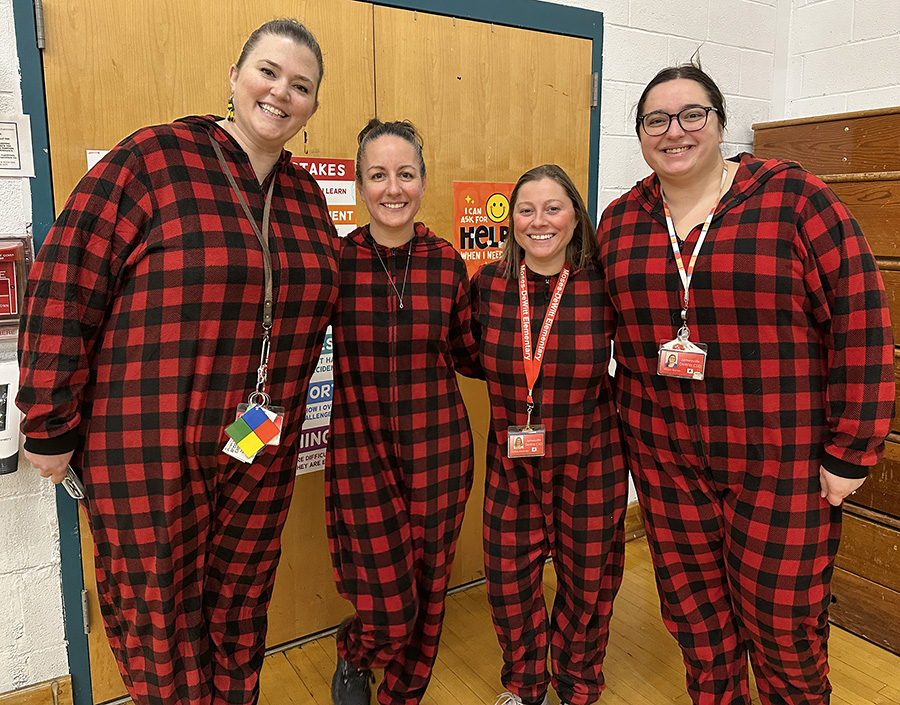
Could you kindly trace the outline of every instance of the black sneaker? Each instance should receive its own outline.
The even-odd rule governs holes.
[[[331,690],[332,701],[334,705],[369,705],[371,696],[370,683],[374,678],[370,670],[359,670],[355,667],[338,656],[336,669],[332,679]]]

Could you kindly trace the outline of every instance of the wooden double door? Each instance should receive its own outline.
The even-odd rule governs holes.
[[[308,126],[308,152],[311,157],[353,158],[357,134],[370,117],[412,120],[424,135],[429,184],[419,217],[435,232],[453,241],[453,181],[511,182],[530,167],[547,162],[559,163],[572,177],[587,201],[592,47],[589,40],[373,5],[355,0],[256,0],[252,3],[199,0],[43,0],[46,40],[44,65],[55,204],[59,209],[86,169],[86,150],[109,148],[136,129],[191,114],[224,113],[229,91],[227,74],[249,32],[272,17],[295,16],[311,29],[323,47],[325,74],[319,95],[320,107]],[[351,609],[335,591],[326,541],[322,472],[298,476],[270,613],[268,645],[282,644],[337,624]],[[483,383],[460,380],[476,438],[477,475],[453,570],[454,585],[482,578],[481,507],[489,407]],[[91,617],[90,651],[94,703],[106,702],[125,693],[106,641],[99,615],[93,571],[93,545],[83,529],[83,560]],[[366,223],[365,206],[358,205],[357,223]],[[303,145],[296,139],[287,148],[302,155]]]

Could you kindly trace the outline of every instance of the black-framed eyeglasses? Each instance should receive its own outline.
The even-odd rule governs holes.
[[[709,112],[719,112],[715,107],[692,106],[673,114],[666,113],[662,111],[654,111],[638,117],[637,120],[642,126],[647,136],[661,136],[667,132],[671,124],[671,119],[676,118],[682,129],[687,132],[693,132],[701,130],[707,124]]]

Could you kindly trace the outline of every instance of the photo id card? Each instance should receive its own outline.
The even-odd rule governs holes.
[[[531,426],[508,426],[508,457],[512,458],[525,457],[543,457],[545,453],[545,425],[535,425]]]
[[[707,346],[703,344],[697,344],[681,340],[676,340],[662,343],[658,355],[658,366],[657,373],[662,376],[668,376],[686,379],[703,380],[707,355]]]

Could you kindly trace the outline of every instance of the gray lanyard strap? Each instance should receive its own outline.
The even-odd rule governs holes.
[[[210,140],[226,176],[245,213],[262,248],[264,268],[265,296],[263,319],[264,334],[256,389],[249,399],[250,404],[259,403],[266,407],[270,401],[264,389],[267,378],[267,366],[270,349],[270,333],[273,321],[273,292],[271,256],[268,243],[269,223],[272,197],[276,178],[272,177],[265,201],[262,224],[262,230],[258,227],[246,201],[240,190],[219,146],[211,135]]]

